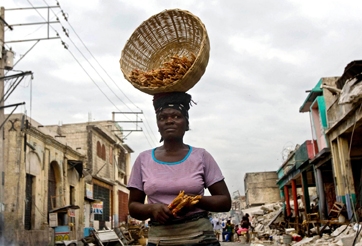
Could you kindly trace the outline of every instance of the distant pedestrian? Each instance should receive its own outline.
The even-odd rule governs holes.
[[[225,228],[222,234],[223,241],[226,242],[230,242],[234,231],[234,226],[231,222],[230,220],[227,220]]]
[[[246,236],[246,242],[248,243],[250,239],[249,230],[251,225],[247,216],[245,216],[247,215],[243,216],[241,221],[239,231],[238,229],[238,234],[240,235],[245,234]]]
[[[234,240],[232,241],[239,241],[238,235],[239,236],[237,232],[239,230],[239,226],[237,223],[234,228],[234,233],[233,234]]]
[[[225,228],[226,224],[226,222],[224,218],[222,218],[221,225],[223,229]]]
[[[253,231],[254,231],[254,227],[252,225],[251,218],[249,214],[247,213],[244,215],[246,216],[248,220],[250,225],[250,229]]]
[[[220,242],[220,236],[222,233],[223,229],[219,221],[216,221],[214,225],[214,232],[216,237]]]

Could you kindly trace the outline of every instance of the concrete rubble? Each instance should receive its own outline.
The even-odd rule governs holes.
[[[354,245],[358,246],[362,246],[361,234],[362,224],[356,223],[351,223],[347,225],[343,225],[336,228],[332,231],[328,226],[323,232],[322,236],[317,235],[315,227],[310,229],[313,235],[309,237],[305,236],[303,237],[297,234],[294,228],[285,228],[284,218],[282,209],[283,207],[282,203],[274,203],[251,208],[243,209],[242,214],[248,213],[251,217],[251,223],[254,228],[251,237],[251,243],[254,244],[265,243],[266,240],[272,241],[271,244],[301,246],[313,245],[322,246],[350,246]]]

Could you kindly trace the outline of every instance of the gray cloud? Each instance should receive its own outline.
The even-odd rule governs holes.
[[[113,111],[142,111],[143,132],[133,132],[127,136],[126,141],[135,152],[132,159],[141,151],[158,146],[159,139],[152,104],[152,97],[137,90],[124,79],[119,67],[120,54],[130,35],[143,21],[165,9],[178,8],[188,10],[199,17],[205,25],[209,35],[211,48],[209,63],[203,78],[189,91],[196,103],[190,110],[191,131],[186,133],[185,142],[191,145],[206,148],[220,164],[230,190],[244,192],[243,178],[246,172],[253,172],[277,170],[282,163],[282,152],[285,146],[294,146],[312,138],[308,114],[298,112],[307,95],[305,91],[314,87],[321,77],[338,76],[342,74],[345,66],[353,60],[360,59],[362,49],[358,29],[362,22],[362,18],[358,10],[362,4],[357,1],[346,1],[342,3],[335,1],[283,1],[278,3],[260,0],[236,1],[229,0],[197,1],[140,1],[87,1],[60,1],[61,8],[67,13],[71,26],[59,16],[63,26],[69,31],[70,39],[63,33],[61,25],[53,24],[49,34],[54,37],[56,30],[62,39],[40,41],[19,63],[14,69],[34,72],[34,81],[24,80],[6,103],[8,104],[26,101],[26,105],[17,111],[24,112],[43,124],[86,122],[90,116],[92,120],[109,120]],[[32,26],[18,28],[5,32],[6,40],[46,37],[47,29],[45,24],[42,28]],[[20,15],[12,10],[5,13],[8,23],[32,22],[42,20],[35,11],[27,11]],[[31,48],[32,42],[7,44],[7,48],[13,47],[17,60]],[[5,2],[5,8],[30,7],[27,1],[11,0]],[[45,6],[44,0],[30,0],[34,6]],[[123,129],[133,129],[137,126],[122,124]],[[82,42],[87,46],[97,60],[90,55]],[[68,51],[61,45],[61,40],[68,45]],[[54,13],[59,13],[60,9],[54,9]],[[55,4],[47,0],[48,5]],[[106,71],[99,67],[98,62]],[[117,116],[118,121],[123,117]]]

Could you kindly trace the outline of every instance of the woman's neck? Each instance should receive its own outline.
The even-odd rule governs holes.
[[[180,150],[187,149],[188,149],[188,146],[183,143],[183,141],[176,141],[178,142],[172,141],[165,141],[162,147],[160,148],[167,152],[176,152]]]

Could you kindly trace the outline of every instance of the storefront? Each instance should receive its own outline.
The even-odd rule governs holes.
[[[75,246],[77,242],[76,221],[75,210],[80,208],[76,205],[69,205],[64,207],[63,207],[52,210],[49,213],[49,224],[54,230],[54,245],[70,245],[75,243]]]

